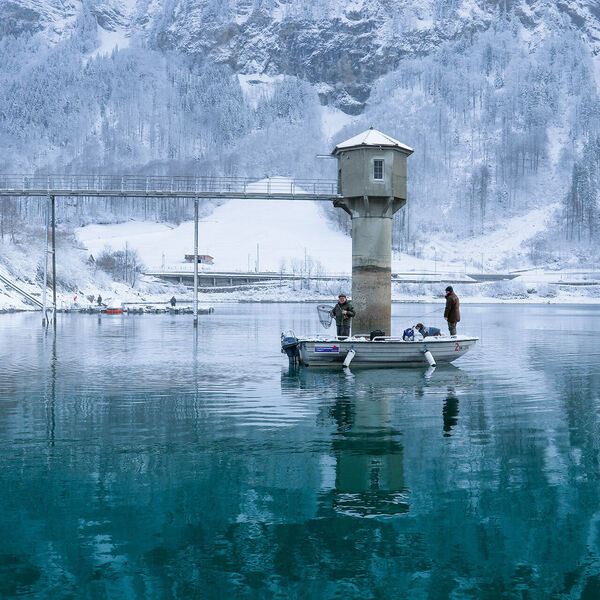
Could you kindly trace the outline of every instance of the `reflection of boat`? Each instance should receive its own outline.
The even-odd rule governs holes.
[[[298,338],[291,332],[282,336],[282,352],[287,354],[291,361],[296,361],[305,366],[332,366],[336,365],[369,366],[420,366],[432,363],[431,357],[435,363],[449,363],[463,356],[476,342],[479,338],[461,335],[455,336],[440,336],[411,341],[390,337],[377,337],[373,339],[358,336],[349,338],[316,337]]]
[[[373,368],[358,370],[354,373],[344,372],[334,365],[329,368],[323,367],[317,370],[301,368],[297,365],[291,365],[282,370],[282,393],[300,388],[306,390],[318,392],[322,390],[338,390],[340,394],[353,396],[364,391],[376,389],[378,396],[389,395],[391,399],[397,397],[400,390],[429,389],[440,389],[445,390],[447,386],[460,387],[474,384],[474,380],[468,373],[455,364],[443,364],[434,369],[428,368],[422,364],[415,368],[408,368],[397,371],[385,368]]]

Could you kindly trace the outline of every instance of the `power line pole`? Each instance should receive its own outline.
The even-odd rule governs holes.
[[[127,285],[128,283],[128,244],[126,241],[125,248],[125,261],[124,276],[124,280]]]

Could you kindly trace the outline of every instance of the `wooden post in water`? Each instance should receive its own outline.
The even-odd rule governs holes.
[[[51,202],[51,218],[52,240],[52,263],[53,285],[53,314],[54,326],[56,326],[57,303],[56,296],[56,230],[55,207],[55,196],[51,194],[50,198]]]
[[[197,327],[198,323],[198,197],[196,196],[194,200],[194,310],[194,320],[193,318],[194,327]]]

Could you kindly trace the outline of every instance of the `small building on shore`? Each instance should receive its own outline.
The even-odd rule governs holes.
[[[200,264],[210,264],[210,265],[214,264],[214,257],[213,257],[209,255],[197,255],[197,262]],[[186,254],[184,258],[186,262],[194,262],[194,255],[192,254]]]

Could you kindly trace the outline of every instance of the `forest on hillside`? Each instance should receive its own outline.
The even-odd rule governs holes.
[[[599,101],[592,54],[579,34],[559,25],[534,47],[524,44],[522,26],[507,12],[488,30],[441,44],[434,52],[401,60],[397,69],[377,80],[362,114],[329,140],[322,127],[323,108],[316,87],[296,77],[279,76],[258,96],[249,96],[231,66],[138,45],[104,55],[91,56],[98,43],[98,23],[93,13],[83,10],[69,38],[52,45],[40,33],[0,39],[0,173],[117,173],[122,174],[335,177],[335,161],[318,161],[315,156],[331,150],[334,144],[372,125],[416,149],[409,159],[409,203],[394,219],[395,247],[417,253],[420,240],[437,233],[449,238],[482,235],[498,227],[505,219],[545,205],[555,207],[549,231],[531,242],[531,257],[537,261],[551,260],[557,240],[586,254],[599,241],[600,213],[597,191],[600,174]],[[58,207],[64,224],[141,219],[180,222],[191,217],[191,203],[113,199],[66,199]],[[0,236],[23,229],[15,224],[43,223],[44,204],[37,200],[3,199],[0,203]],[[330,207],[327,215],[345,231],[350,227],[345,213]],[[205,215],[216,203],[207,200],[201,209]]]

